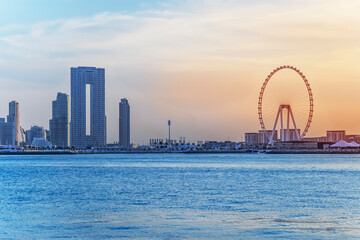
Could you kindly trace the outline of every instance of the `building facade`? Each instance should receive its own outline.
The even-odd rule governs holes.
[[[121,101],[119,104],[119,145],[125,147],[129,147],[130,145],[130,106],[127,99],[123,98],[125,99],[121,99]]]
[[[264,131],[265,130],[259,130],[258,137],[258,143],[261,144],[268,144],[271,136],[272,134],[272,130],[268,130]],[[275,130],[273,138],[273,142],[277,142],[278,140],[278,132],[279,131]]]
[[[26,145],[33,145],[33,140],[37,138],[42,138],[46,139],[46,131],[43,127],[39,126],[33,126],[30,128],[31,129],[26,131]]]
[[[19,107],[19,103],[15,101],[13,101],[9,103],[9,114],[7,117],[7,123],[12,126],[8,126],[11,128],[13,128],[13,139],[10,141],[8,142],[11,142],[10,145],[14,145],[19,146],[20,144],[20,118]]]
[[[328,139],[324,136],[320,137],[307,137],[302,139],[302,141],[313,142],[326,142],[327,140]]]
[[[0,144],[3,145],[19,146],[21,141],[20,138],[20,123],[19,104],[15,101],[13,101],[9,103],[9,115],[7,115],[7,121],[5,121],[5,118],[0,118]]]
[[[64,93],[58,93],[56,100],[52,102],[52,118],[49,122],[50,130],[50,134],[51,138],[50,139],[52,144],[58,147],[69,147],[70,134],[69,111],[69,96]]]
[[[275,144],[275,145],[277,149],[283,149],[281,150],[288,149],[298,149],[296,150],[304,149],[308,150],[310,149],[315,150],[313,149],[318,149],[318,144],[317,142],[303,141],[286,141],[284,142],[279,142]]]
[[[289,135],[287,135],[287,130],[284,131],[286,141],[299,141],[298,137],[296,137],[301,135],[300,129],[297,129],[298,134],[296,134],[296,130],[294,129],[289,129]]]
[[[259,134],[257,133],[245,133],[245,141],[246,145],[257,145],[259,142],[259,136],[258,138]]]
[[[105,104],[105,69],[92,67],[79,67],[77,68],[71,68],[71,111],[70,134],[70,145],[77,148],[91,147],[106,146],[106,127]],[[86,135],[86,123],[87,125],[86,116],[86,85],[90,85],[90,134]]]
[[[259,131],[257,134],[256,132],[252,133],[245,133],[245,144],[248,146],[263,145],[267,145],[269,142],[269,136],[270,138],[272,134],[272,130],[267,130],[266,132],[263,130],[259,130]],[[273,141],[276,142],[278,141],[278,132],[279,131],[275,130],[273,138]]]
[[[349,142],[353,142],[354,141],[358,143],[360,142],[360,135],[345,135],[345,141]]]
[[[336,131],[329,131],[325,132],[327,133],[326,135],[328,143],[329,142],[337,142],[341,140],[345,140],[345,136],[346,134],[345,130],[338,130]]]
[[[1,145],[5,145],[18,146],[14,143],[16,142],[15,138],[15,123],[13,122],[2,122],[1,124],[0,122],[1,128]]]

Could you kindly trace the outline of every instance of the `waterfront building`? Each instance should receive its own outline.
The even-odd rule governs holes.
[[[5,118],[1,118],[0,121],[0,144],[3,145],[19,146],[20,144],[20,123],[19,104],[15,101],[13,101],[9,103],[9,113],[7,116],[7,121],[6,123]]]
[[[335,131],[329,131],[325,132],[327,133],[326,135],[328,143],[329,142],[337,142],[341,140],[345,140],[345,136],[346,134],[345,130],[337,130]]]
[[[123,98],[119,104],[119,145],[123,147],[127,147],[127,149],[130,145],[130,106],[127,99],[125,98]]]
[[[186,138],[184,137],[180,137],[179,142],[179,144],[185,144],[186,142]]]
[[[2,118],[0,124],[1,139],[0,144],[3,145],[9,145],[13,146],[17,145],[15,143],[15,123],[13,122],[5,122],[5,118]]]
[[[319,142],[317,143],[321,142],[323,143],[327,141],[327,138],[324,136],[320,137],[311,137],[303,138],[302,141],[311,142]]]
[[[68,147],[70,138],[69,115],[69,96],[64,93],[57,93],[57,97],[55,101],[52,102],[52,118],[49,122],[51,139],[46,139],[51,141],[51,143],[59,147]]]
[[[45,138],[43,137],[39,138],[35,137],[35,139],[34,137],[31,145],[35,147],[41,148],[45,148],[52,147],[51,143]]]
[[[345,141],[349,142],[353,142],[353,141],[357,143],[360,143],[360,135],[345,135]]]
[[[291,149],[296,150],[300,150],[300,149],[304,150],[308,150],[313,149],[311,150],[317,149],[319,148],[317,142],[303,141],[287,141],[283,142],[279,142],[275,144],[275,146],[277,149],[286,150]]]
[[[269,136],[271,137],[272,133],[272,130],[266,130],[268,131],[260,130],[259,129],[258,138],[258,143],[261,144],[267,144],[269,143],[269,139],[268,135]],[[273,142],[277,142],[278,138],[278,132],[279,131],[275,130],[273,138]]]
[[[11,137],[9,135],[9,140],[11,139],[10,144],[10,145],[14,145],[19,146],[20,144],[20,118],[19,107],[19,103],[15,101],[13,101],[9,103],[9,114],[7,117],[8,127],[11,128],[12,128],[12,132],[13,132]]]
[[[227,141],[223,142],[213,141],[206,141],[204,145],[204,149],[209,150],[222,151],[226,150],[227,151],[232,150],[236,150],[236,146],[237,146],[236,142]]]
[[[168,146],[170,146],[178,144],[177,141],[177,140],[172,139],[168,140],[170,139],[166,139],[166,144],[167,142]]]
[[[42,138],[46,139],[46,131],[43,127],[39,126],[33,126],[30,128],[31,129],[26,131],[26,144],[29,145],[33,145],[33,140],[36,138]]]
[[[161,147],[165,146],[164,141],[163,139],[150,139],[150,142],[149,143],[151,148],[154,148]]]
[[[6,123],[5,118],[0,118],[0,145],[5,145],[3,142],[3,131],[5,124]]]
[[[263,130],[259,130],[259,131],[257,134],[256,132],[250,133],[245,133],[245,144],[249,146],[262,145],[267,145],[269,142],[269,137],[267,137],[272,135],[272,130],[267,130],[266,132]],[[275,130],[273,138],[273,142],[277,142],[278,140],[278,132],[279,131]]]
[[[287,136],[287,130],[284,130],[285,137],[286,141],[299,141],[299,140],[296,133],[295,129],[289,129],[289,136]],[[298,133],[298,136],[302,135],[301,134],[300,129],[297,129]]]
[[[70,145],[78,148],[106,146],[106,127],[105,104],[105,69],[92,67],[79,67],[77,68],[71,68],[71,111],[70,134]],[[89,113],[90,119],[89,134],[87,134],[87,126],[86,113],[87,109],[86,104],[87,102],[86,97],[90,99]],[[87,96],[87,86],[89,86],[89,96]]]
[[[245,133],[245,144],[248,145],[257,145],[258,143],[258,133],[254,132],[256,133]]]

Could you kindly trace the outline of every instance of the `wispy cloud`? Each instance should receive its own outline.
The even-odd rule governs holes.
[[[30,58],[34,56],[39,58],[60,59],[67,61],[71,58],[81,59],[90,55],[107,59],[103,64],[111,63],[115,57],[122,64],[142,64],[151,65],[155,63],[169,64],[180,63],[186,60],[191,62],[202,61],[197,64],[188,64],[196,68],[203,63],[217,59],[248,58],[252,56],[273,57],[273,53],[282,54],[300,54],[309,51],[324,54],[330,50],[334,51],[352,48],[359,38],[359,24],[353,24],[360,20],[356,10],[359,6],[358,1],[348,1],[344,4],[337,1],[299,1],[271,3],[260,2],[255,4],[243,3],[236,1],[191,1],[175,11],[173,10],[138,12],[126,15],[119,13],[102,13],[88,18],[60,19],[55,21],[39,23],[29,26],[26,33],[4,36],[0,39],[19,57]],[[59,54],[57,58],[53,53]]]

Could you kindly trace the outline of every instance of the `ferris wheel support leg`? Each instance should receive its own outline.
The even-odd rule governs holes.
[[[274,139],[273,141],[275,133],[275,132],[277,125],[278,119],[280,115],[281,110],[281,106],[279,106],[279,108],[276,119],[274,125],[271,136],[269,140],[269,145],[273,145],[274,143]]]
[[[301,140],[298,130],[296,126],[295,120],[290,106],[289,105],[289,109],[292,120],[295,130],[296,136],[299,141],[301,141]]]
[[[283,120],[283,106],[281,106],[280,110],[279,108],[280,114],[281,120],[280,118],[281,122],[281,140],[283,143],[284,139],[284,135]]]
[[[290,126],[290,109],[289,111],[290,105],[288,109],[287,107],[287,126],[286,137],[286,141],[290,141],[290,128],[289,130]]]

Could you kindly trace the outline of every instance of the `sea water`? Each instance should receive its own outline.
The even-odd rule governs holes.
[[[114,155],[1,156],[0,157],[0,239],[175,239],[345,239],[360,238],[360,155],[282,155],[248,154],[120,154]]]

